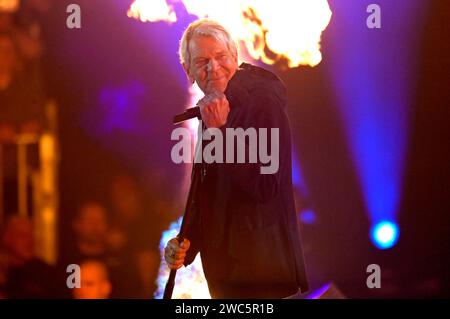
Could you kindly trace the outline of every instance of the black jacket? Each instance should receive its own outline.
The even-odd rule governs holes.
[[[208,278],[208,273],[214,273],[214,267],[233,268],[225,274],[225,282],[234,283],[239,287],[252,286],[260,287],[267,292],[250,296],[275,298],[289,295],[297,292],[299,287],[303,293],[308,290],[299,231],[294,203],[292,179],[291,140],[289,124],[286,112],[286,90],[280,79],[268,71],[244,62],[228,84],[225,94],[230,104],[230,112],[225,126],[221,128],[225,142],[226,128],[266,128],[269,138],[271,128],[279,128],[279,170],[273,174],[261,174],[260,167],[269,165],[260,163],[258,155],[258,163],[249,163],[246,156],[246,163],[221,163],[205,164],[206,174],[201,183],[196,209],[186,230],[186,237],[192,242],[184,264],[189,265],[199,251],[202,256],[203,267],[211,291],[211,281],[217,278]],[[214,258],[206,252],[219,249],[223,254],[216,260],[206,260]],[[215,285],[221,285],[224,280],[219,280]],[[272,291],[271,287],[278,287]]]

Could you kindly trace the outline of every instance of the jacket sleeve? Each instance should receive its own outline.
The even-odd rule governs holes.
[[[242,106],[240,111],[221,128],[223,136],[227,137],[227,129],[231,129],[242,128],[246,130],[250,128],[255,128],[257,135],[257,145],[250,145],[248,138],[244,138],[245,152],[245,163],[237,163],[236,157],[236,149],[238,137],[234,139],[234,153],[233,164],[227,161],[223,164],[224,168],[229,175],[234,185],[259,202],[266,202],[274,197],[278,194],[280,187],[280,177],[286,164],[287,155],[286,151],[290,146],[290,141],[288,121],[284,108],[285,99],[265,87],[258,87],[251,91],[246,105]],[[271,154],[269,162],[265,163],[261,160],[261,145],[264,149],[264,143],[266,147],[265,154]],[[225,143],[225,154],[230,151],[229,139],[224,137]],[[266,141],[262,138],[261,129],[266,129],[267,137]],[[252,153],[256,156],[256,163],[251,163],[249,160]],[[272,172],[263,175],[264,170],[268,171],[268,166],[272,166]]]
[[[197,207],[194,207],[189,217],[189,220],[183,221],[187,223],[185,230],[185,238],[190,241],[190,246],[188,250],[184,261],[184,265],[187,266],[193,262],[197,254],[200,250],[201,230],[200,223],[200,219],[198,215],[198,211]]]

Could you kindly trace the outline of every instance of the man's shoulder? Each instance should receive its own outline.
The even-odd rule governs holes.
[[[262,67],[251,64],[244,62],[239,66],[239,70],[243,70],[253,74],[263,79],[270,80],[275,80],[275,81],[279,80],[278,76],[277,76],[272,72]]]
[[[226,94],[235,97],[239,97],[240,102],[244,104],[250,99],[258,98],[266,100],[272,100],[280,102],[283,107],[286,103],[286,89],[284,84],[280,78],[273,73],[263,68],[247,63],[242,63],[232,80],[229,83]]]
[[[275,90],[280,90],[284,92],[285,86],[281,79],[276,75],[272,72],[268,70],[258,66],[246,63],[241,63],[240,67],[238,72],[241,72],[245,78],[244,79],[247,83],[247,89],[257,89],[264,88],[270,91]]]

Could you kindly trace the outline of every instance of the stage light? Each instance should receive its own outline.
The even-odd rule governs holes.
[[[398,239],[399,235],[399,231],[398,226],[394,223],[388,221],[384,221],[375,225],[372,229],[371,234],[371,238],[375,246],[380,249],[388,249],[395,245]]]
[[[428,1],[410,0],[406,6],[397,1],[383,1],[383,25],[389,24],[389,32],[377,33],[372,29],[361,27],[360,1],[334,1],[333,10],[336,19],[327,39],[327,55],[333,62],[326,65],[331,72],[342,120],[351,158],[369,219],[372,226],[381,221],[395,221],[400,208],[404,186],[405,166],[410,143],[411,125],[415,115],[411,106],[417,82],[417,68],[419,42],[417,37],[424,25],[428,5]],[[398,230],[395,225],[387,224],[383,227],[375,226],[378,230],[373,232],[372,239],[375,245],[383,250],[395,244]],[[398,42],[398,34],[402,34],[402,42]],[[413,20],[413,24],[404,23]]]
[[[305,210],[301,212],[300,212],[299,216],[302,223],[306,224],[310,225],[315,223],[317,219],[316,214],[311,210]]]

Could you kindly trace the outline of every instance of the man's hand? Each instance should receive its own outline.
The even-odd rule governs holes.
[[[182,267],[185,259],[186,253],[190,246],[190,241],[186,239],[180,244],[177,238],[172,238],[167,244],[165,248],[165,252],[164,256],[167,263],[170,269],[178,269]]]
[[[228,101],[223,93],[218,91],[213,91],[200,100],[198,104],[202,116],[202,120],[205,124],[207,128],[219,128],[225,124],[230,110]]]

